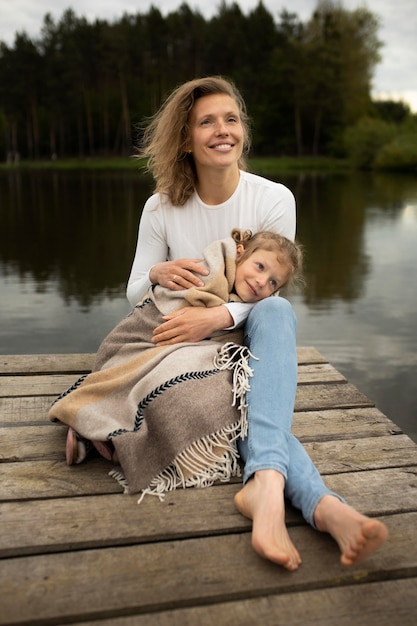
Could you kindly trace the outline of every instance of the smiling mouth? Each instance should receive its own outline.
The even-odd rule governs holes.
[[[231,150],[234,146],[234,144],[229,144],[223,143],[225,144],[218,144],[211,146],[212,149],[225,152]]]
[[[252,294],[256,297],[257,295],[257,293],[253,287],[248,283],[247,282],[248,287]]]

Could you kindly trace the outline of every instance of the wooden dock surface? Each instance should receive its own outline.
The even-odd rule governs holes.
[[[314,348],[299,348],[299,381],[293,431],[303,443],[329,485],[362,512],[385,520],[390,533],[387,543],[366,561],[350,569],[339,565],[339,551],[333,539],[306,526],[298,512],[287,506],[287,522],[290,534],[304,561],[297,572],[289,572],[259,557],[250,546],[250,523],[235,510],[232,497],[240,487],[238,482],[201,489],[178,490],[166,496],[164,503],[149,495],[137,506],[137,497],[123,495],[118,484],[107,474],[112,465],[95,455],[81,465],[68,467],[65,462],[65,427],[47,422],[46,413],[53,399],[92,366],[93,354],[14,356],[0,356],[0,624],[32,626],[75,624],[86,626],[313,626],[416,626],[417,617],[417,445],[325,360]]]

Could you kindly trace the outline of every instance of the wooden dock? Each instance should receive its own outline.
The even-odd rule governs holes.
[[[118,484],[107,474],[112,465],[95,455],[79,466],[67,467],[64,455],[66,428],[49,423],[45,417],[52,400],[92,366],[93,355],[0,356],[0,624],[32,626],[75,624],[86,626],[303,626],[315,624],[319,626],[415,626],[417,622],[417,445],[386,417],[313,348],[299,348],[299,382],[293,427],[330,487],[345,496],[349,503],[364,513],[383,519],[391,532],[387,543],[366,561],[350,569],[339,565],[339,550],[331,538],[306,526],[298,512],[288,506],[287,519],[290,534],[303,557],[303,565],[293,573],[260,558],[250,546],[250,523],[234,509],[233,496],[240,486],[236,483],[173,492],[162,502],[150,496],[137,506],[137,497],[123,495]]]

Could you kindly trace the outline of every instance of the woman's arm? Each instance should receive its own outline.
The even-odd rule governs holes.
[[[173,313],[164,317],[165,322],[155,329],[153,340],[157,345],[168,345],[183,342],[196,342],[209,337],[219,330],[226,330],[234,328],[243,324],[246,319],[249,312],[254,305],[252,304],[236,302],[232,302],[227,304],[208,308],[202,307],[187,307]]]
[[[147,200],[143,210],[139,226],[138,236],[136,249],[131,271],[128,281],[127,288],[127,297],[131,305],[134,306],[145,296],[151,284],[151,280],[149,276],[149,272],[152,267],[158,263],[166,261],[168,252],[167,245],[163,233],[158,233],[153,223],[155,219],[156,196],[153,196]],[[150,218],[153,212],[153,219]]]
[[[226,329],[233,326],[233,319],[229,312],[227,307],[223,305],[212,307],[186,307],[164,317],[165,322],[155,329],[153,340],[157,345],[168,345],[183,342],[197,342],[210,336],[218,330]]]
[[[146,294],[152,284],[159,284],[174,290],[180,290],[194,286],[202,286],[201,280],[196,274],[206,275],[207,271],[199,265],[200,259],[180,259],[173,261],[168,261],[168,248],[164,222],[155,210],[159,201],[158,196],[154,195],[146,202],[140,222],[136,249],[131,271],[127,286],[127,297],[131,305],[135,306]]]

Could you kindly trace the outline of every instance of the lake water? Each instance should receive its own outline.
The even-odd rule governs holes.
[[[296,195],[298,208],[298,236],[306,251],[306,285],[303,292],[291,297],[298,319],[298,345],[314,345],[342,373],[376,403],[377,407],[417,441],[417,296],[415,275],[417,264],[417,177],[396,175],[378,175],[369,173],[341,175],[309,174],[270,176],[288,185]],[[150,181],[138,172],[73,171],[0,171],[0,354],[94,352],[107,332],[130,311],[124,289],[134,253],[141,208],[151,189]]]

